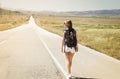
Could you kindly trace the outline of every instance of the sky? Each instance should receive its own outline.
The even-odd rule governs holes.
[[[83,11],[94,10],[98,10],[113,9],[120,9],[120,0],[0,0],[0,7],[7,8],[7,9],[20,10],[18,9],[22,10],[26,10],[39,11]]]

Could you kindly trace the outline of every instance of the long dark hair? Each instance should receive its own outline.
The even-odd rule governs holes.
[[[72,21],[71,20],[67,20],[63,23],[67,25],[65,26],[67,26],[69,31],[71,31],[73,29],[72,26]]]

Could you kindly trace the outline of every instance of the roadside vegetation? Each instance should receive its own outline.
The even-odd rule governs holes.
[[[62,36],[64,28],[63,23],[66,19],[71,19],[73,22],[73,27],[77,30],[78,42],[83,45],[91,48],[108,55],[120,60],[120,18],[96,18],[91,17],[87,18],[86,16],[86,18],[80,17],[75,17],[59,16],[36,16],[38,15],[34,16],[35,19],[37,24],[43,28],[49,31],[60,35],[61,36]]]
[[[92,17],[79,17],[61,16],[43,15],[34,15],[35,20],[38,25],[43,28],[49,31],[57,34],[61,36],[62,36],[64,28],[63,23],[66,19],[71,19],[73,22],[73,27],[77,30],[78,42],[83,45],[91,48],[96,50],[100,52],[108,55],[120,60],[120,18],[115,17],[111,18],[107,17],[98,17],[100,18]],[[26,23],[28,23],[29,17],[29,15],[26,15],[21,13],[17,11],[13,11],[2,9],[0,7],[0,31],[2,31],[14,28]]]
[[[0,31],[2,31],[14,28],[19,26],[28,22],[29,17],[25,15],[0,15]]]
[[[12,11],[3,9],[0,8],[0,31],[2,31],[14,28],[19,26],[28,22],[29,18],[29,16],[16,11]]]

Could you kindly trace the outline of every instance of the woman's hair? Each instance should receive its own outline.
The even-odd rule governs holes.
[[[70,20],[67,20],[63,23],[69,28],[67,29],[72,30],[72,21]]]

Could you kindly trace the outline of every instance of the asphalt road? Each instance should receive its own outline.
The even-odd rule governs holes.
[[[55,34],[49,32],[43,29],[38,27],[34,22],[34,19],[31,17],[28,24],[20,26],[20,27],[5,31],[2,32],[1,30],[0,35],[0,79],[64,79],[64,76],[66,72],[66,67],[64,54],[60,52],[61,44],[61,37]],[[74,77],[74,79],[120,79],[120,61],[96,51],[89,48],[83,46],[79,44],[79,51],[74,57],[72,71],[72,73]]]
[[[31,24],[27,24],[14,29],[2,32],[0,32],[0,79],[65,79],[59,71],[52,59],[48,53],[48,52],[41,41],[40,40],[37,35],[33,29],[30,25]]]

